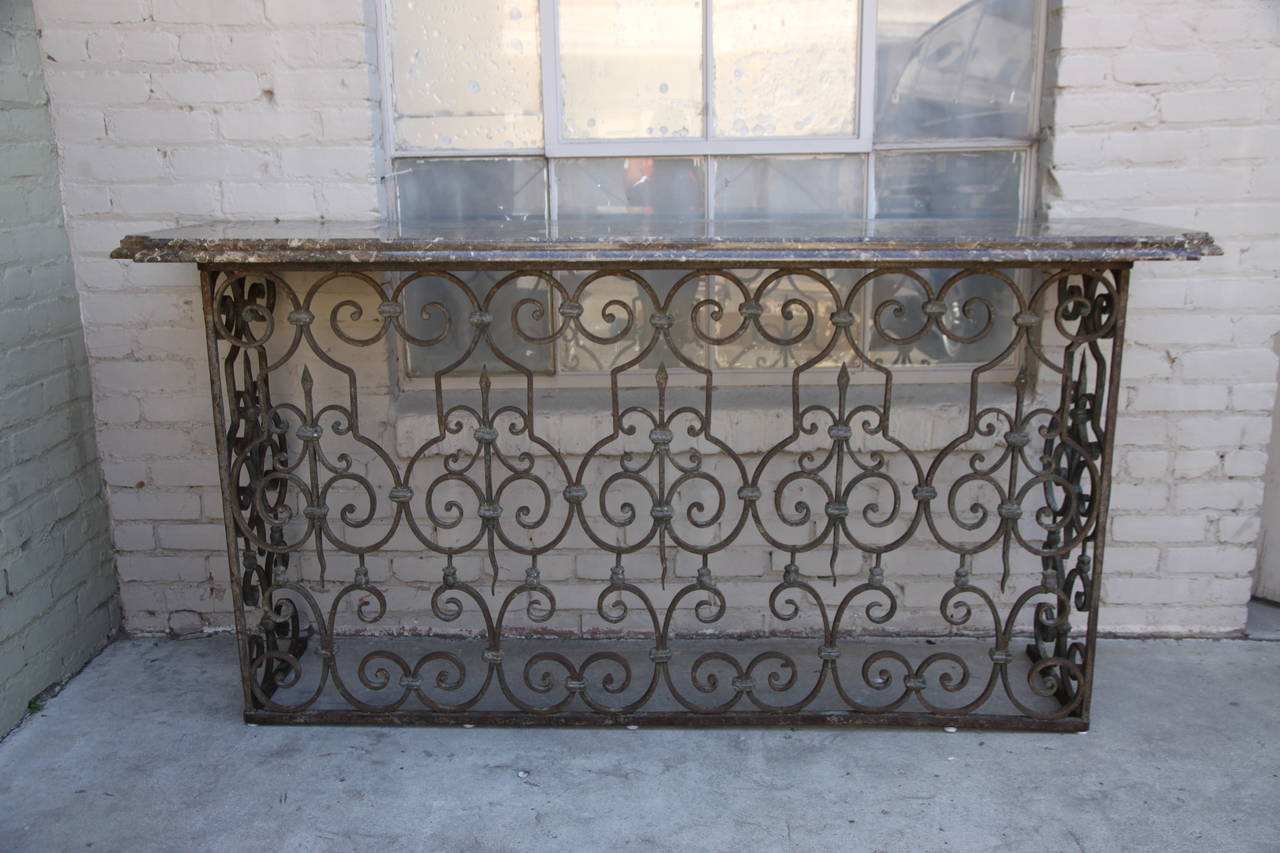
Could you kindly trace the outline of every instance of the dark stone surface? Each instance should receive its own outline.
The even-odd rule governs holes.
[[[730,220],[682,222],[618,217],[554,223],[512,221],[432,222],[401,224],[318,222],[214,222],[144,235],[126,236],[111,257],[136,261],[317,266],[349,264],[394,266],[421,265],[509,268],[525,266],[555,267],[732,265],[765,266],[777,264],[831,266],[877,263],[998,263],[1008,265],[1067,263],[1126,263],[1145,260],[1193,260],[1222,253],[1208,234],[1120,220],[854,220],[840,219]]]

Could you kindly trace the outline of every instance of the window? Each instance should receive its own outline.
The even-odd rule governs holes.
[[[558,220],[607,217],[720,218],[783,216],[948,218],[1017,217],[1031,210],[1043,39],[1043,0],[537,0],[383,0],[387,141],[397,216],[404,222],[437,218]],[[553,349],[529,347],[528,363],[556,373],[601,371],[625,353],[625,346],[562,338]],[[865,352],[899,363],[982,361],[985,353],[926,336],[905,352],[878,338],[864,315]],[[691,359],[731,359],[720,367],[765,367],[753,353],[703,352],[690,340]],[[888,276],[877,281],[871,304],[899,296],[910,310],[910,283]],[[444,365],[428,347],[408,347],[410,373],[425,374]],[[545,284],[532,277],[513,289],[503,317],[525,296],[551,300]],[[976,278],[965,280],[959,299],[1004,292]],[[424,339],[435,337],[429,308],[409,304]],[[631,286],[619,281],[614,292],[597,287],[599,305],[626,298]],[[498,273],[474,273],[464,278],[477,292],[500,278]],[[672,286],[679,274],[645,274],[657,290]],[[773,352],[767,366],[781,367],[804,354]],[[830,270],[832,282],[848,287],[858,271]],[[813,284],[797,278],[784,283],[801,295]],[[958,329],[985,321],[957,314]],[[724,284],[708,280],[698,299]]]

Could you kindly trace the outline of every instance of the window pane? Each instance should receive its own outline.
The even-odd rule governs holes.
[[[515,218],[545,220],[546,216],[546,181],[544,161],[539,158],[443,159],[395,160],[399,213],[402,221],[437,219],[511,219]]]
[[[559,7],[560,53],[563,93],[563,135],[576,140],[702,136],[703,92],[702,72],[703,22],[702,0],[561,0]]]
[[[412,280],[401,293],[406,329],[417,341],[407,340],[405,347],[409,374],[414,375],[431,375],[448,367],[466,352],[477,332],[467,319],[507,272],[467,271],[455,273],[475,298],[475,303],[453,282],[429,275]],[[527,341],[550,333],[550,288],[536,276],[510,280],[493,297],[488,310],[492,318],[488,333],[503,354],[533,372],[549,372],[552,367],[552,344]],[[482,338],[470,356],[449,374],[477,374],[484,368],[491,374],[508,374],[518,372],[495,354],[495,349]]]
[[[714,208],[716,218],[748,218],[772,215],[841,215],[858,218],[864,215],[866,157],[859,155],[849,156],[722,157],[714,159]]]
[[[558,218],[589,217],[608,215],[656,216],[665,218],[700,219],[705,216],[705,166],[702,158],[590,158],[554,161],[554,169]]]
[[[1014,332],[1010,319],[1015,301],[1006,284],[989,276],[968,277],[954,285],[941,300],[944,310],[935,323],[923,310],[931,296],[919,281],[898,274],[874,281],[868,313],[872,319],[871,358],[887,364],[984,363],[1004,351]],[[1024,153],[1019,151],[992,151],[984,152],[919,152],[877,153],[876,158],[876,189],[879,218],[1017,218],[1020,213],[1020,186]],[[936,299],[955,270],[919,270]],[[888,305],[877,315],[884,335],[874,329],[877,307]],[[922,329],[927,329],[917,341],[902,343]]]
[[[924,282],[906,275],[896,274],[876,279],[871,287],[871,304],[868,308],[871,344],[869,356],[878,363],[902,366],[941,363],[964,364],[985,364],[1006,352],[1016,333],[1011,318],[1016,309],[1016,299],[1007,282],[989,275],[978,274],[959,279],[944,291],[946,284],[960,270],[950,269],[923,269],[915,271]],[[924,309],[929,301],[941,304],[941,312],[935,316]],[[1016,363],[1016,353],[1008,353],[1000,363],[1008,366]]]
[[[392,0],[389,24],[398,143],[403,147],[465,150],[542,147],[541,89],[538,0]]]
[[[715,135],[722,137],[768,137],[853,135],[856,130],[859,0],[792,0],[788,2],[762,2],[758,0],[714,0],[712,30],[714,63]]]
[[[880,0],[878,12],[876,139],[885,140],[997,137],[1024,138],[1030,135],[1029,119],[1035,50],[1036,0]]]
[[[988,151],[982,152],[881,152],[875,155],[875,187],[878,218],[1018,218],[1020,213],[1020,187],[1025,153],[1021,151]]]

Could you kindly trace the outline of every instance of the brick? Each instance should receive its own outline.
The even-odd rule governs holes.
[[[198,216],[207,216],[217,208],[213,187],[201,183],[188,182],[177,184],[146,184],[116,186],[111,190],[112,206],[117,209],[128,210],[150,215],[183,214]]]
[[[1208,517],[1204,515],[1168,515],[1144,514],[1138,515],[1115,516],[1112,522],[1113,537],[1117,542],[1153,543],[1176,542],[1203,542],[1210,531]]]
[[[139,23],[146,20],[150,4],[145,0],[97,0],[91,3],[86,3],[81,0],[39,0],[39,6],[42,17],[46,22],[55,21],[63,23]]]
[[[156,548],[156,542],[153,524],[149,523],[118,523],[113,526],[112,534],[115,547],[121,551],[148,551]]]
[[[315,190],[311,185],[302,183],[247,184],[241,183],[225,183],[223,187],[223,212],[231,216],[283,217],[313,215],[316,209]]]
[[[1155,98],[1146,94],[1134,92],[1122,92],[1101,94],[1088,90],[1063,90],[1056,100],[1054,108],[1054,123],[1060,126],[1085,127],[1097,125],[1133,125],[1154,121],[1157,117]]]
[[[152,79],[156,99],[189,105],[203,105],[221,103],[240,103],[262,98],[264,87],[260,85],[257,74],[247,71],[220,71],[216,72],[182,72],[153,74]]]
[[[1166,484],[1148,483],[1114,483],[1112,487],[1111,502],[1112,508],[1119,511],[1132,510],[1162,510],[1169,508],[1169,488]]]
[[[350,24],[364,24],[364,4],[358,0],[312,0],[312,2],[300,3],[295,0],[266,0],[265,8],[267,19],[270,23],[278,26],[291,25]]]
[[[1103,604],[1180,604],[1187,602],[1210,604],[1241,603],[1248,600],[1249,578],[1208,580],[1188,578],[1126,578],[1104,577],[1102,584]]]
[[[1063,10],[1061,25],[1061,38],[1064,45],[1088,45],[1093,48],[1116,48],[1129,47],[1142,20],[1137,14],[1118,13],[1113,10],[1095,12],[1074,7],[1069,7]]]
[[[215,180],[229,180],[249,178],[259,179],[270,175],[274,170],[271,152],[258,148],[221,146],[216,148],[204,147],[187,147],[173,151],[169,158],[174,175],[182,180],[193,181],[198,179]]]
[[[1268,453],[1262,450],[1235,450],[1227,453],[1224,459],[1224,473],[1230,477],[1261,477],[1265,474],[1268,460]]]
[[[206,557],[190,555],[159,555],[125,554],[117,558],[117,567],[122,583],[155,583],[179,581],[205,581],[210,577]]]
[[[1228,482],[1203,482],[1178,484],[1175,488],[1174,504],[1177,509],[1212,509],[1235,510],[1256,508],[1261,505],[1263,496],[1263,483],[1259,481],[1242,482],[1237,480]]]
[[[160,548],[170,550],[223,551],[226,547],[226,533],[223,524],[166,524],[158,524],[155,531]]]
[[[1210,53],[1124,51],[1113,59],[1114,79],[1120,82],[1134,84],[1181,83],[1202,83],[1211,79],[1218,73],[1220,57]]]
[[[1270,435],[1270,421],[1266,416],[1237,416],[1205,417],[1188,417],[1180,419],[1176,426],[1176,440],[1180,446],[1189,448],[1210,447],[1261,446],[1268,442]]]
[[[1230,349],[1216,350],[1200,350],[1180,355],[1177,361],[1185,380],[1229,380],[1239,382],[1254,382],[1275,381],[1277,372],[1276,355],[1273,350],[1261,349],[1246,350]]]
[[[363,67],[368,60],[365,33],[361,30],[286,30],[278,31],[275,36],[275,51],[289,67],[302,68],[310,67],[331,69],[345,67]]]
[[[120,361],[100,362],[94,369],[94,380],[101,388],[109,390],[146,390],[150,392],[180,390],[191,386],[192,371],[190,365],[178,362],[152,361],[148,362]]]
[[[212,136],[213,126],[212,113],[201,110],[178,110],[164,109],[149,109],[111,110],[106,115],[109,136],[130,142],[188,142],[206,140]]]
[[[1123,456],[1125,469],[1130,476],[1137,479],[1162,478],[1168,474],[1172,456],[1166,451],[1130,451]]]
[[[148,519],[197,519],[200,515],[200,502],[198,496],[188,491],[163,491],[152,489],[112,489],[110,504],[114,518],[131,520]]]
[[[164,165],[158,149],[148,146],[112,148],[97,146],[71,146],[63,149],[63,163],[68,177],[102,181],[120,181],[153,179],[164,173]]]
[[[220,482],[218,464],[216,458],[192,459],[155,461],[150,464],[149,482],[157,486],[218,486]]]
[[[137,72],[84,72],[60,71],[47,76],[45,82],[51,99],[57,106],[143,103],[151,97],[151,83],[149,74]]]
[[[290,148],[282,152],[282,171],[289,178],[304,178],[329,180],[333,178],[368,177],[372,174],[372,150],[367,146],[360,147]]]
[[[1158,571],[1162,552],[1157,548],[1141,547],[1110,546],[1105,551],[1105,570],[1107,574],[1150,574]]]
[[[1137,315],[1130,320],[1131,334],[1135,340],[1149,346],[1155,344],[1175,344],[1184,346],[1192,344],[1220,344],[1230,340],[1233,332],[1231,316],[1211,316],[1186,314],[1180,315],[1156,314]]]
[[[1218,538],[1224,543],[1228,543],[1255,546],[1259,543],[1261,528],[1261,520],[1256,514],[1243,514],[1241,515],[1223,515],[1218,520]]]
[[[1257,384],[1233,385],[1231,389],[1231,408],[1238,412],[1259,411],[1270,413],[1274,409],[1277,395],[1277,386],[1273,383],[1259,383]]]
[[[1207,475],[1218,474],[1221,470],[1222,454],[1217,451],[1209,450],[1179,451],[1175,456],[1174,469],[1174,475],[1180,479],[1193,479]]]
[[[281,72],[275,75],[275,96],[279,103],[288,105],[299,104],[340,104],[348,107],[355,101],[367,101],[370,95],[370,86],[367,73],[362,70],[314,70]]]
[[[178,37],[167,32],[116,30],[96,31],[88,36],[87,46],[90,60],[96,63],[118,63],[123,67],[129,67],[141,63],[165,63],[177,57]]]
[[[1220,575],[1246,576],[1254,570],[1257,560],[1257,551],[1252,548],[1212,546],[1211,547],[1171,548],[1166,552],[1164,568],[1167,572],[1179,574]]]
[[[194,3],[189,0],[152,0],[154,5],[152,15],[155,21],[163,23],[196,24],[221,24],[250,25],[262,21],[262,0],[219,0],[215,3],[200,2]]]
[[[260,69],[274,54],[274,47],[270,35],[264,32],[220,31],[185,32],[180,38],[179,51],[183,59],[189,62],[209,64],[217,63],[223,69],[230,67],[235,68]]]
[[[239,109],[225,108],[219,112],[217,122],[219,131],[225,139],[235,141],[269,141],[275,144],[288,141],[320,138],[321,114],[314,111],[302,110],[290,110],[276,107],[272,108]]]
[[[1136,411],[1222,411],[1228,407],[1228,388],[1217,384],[1192,385],[1191,384],[1153,383],[1144,384],[1136,388],[1128,404],[1129,409]]]
[[[1161,116],[1165,122],[1194,123],[1207,123],[1229,121],[1248,121],[1266,112],[1264,93],[1243,88],[1216,90],[1198,89],[1191,91],[1165,93],[1159,96],[1159,107]]]
[[[135,426],[103,428],[98,432],[98,443],[103,454],[114,458],[175,457],[181,456],[190,451],[191,445],[190,437],[185,430],[172,428]]]

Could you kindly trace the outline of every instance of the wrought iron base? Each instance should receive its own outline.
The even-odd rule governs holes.
[[[945,271],[903,261],[837,275],[807,268],[658,270],[643,267],[574,273],[539,267],[493,278],[484,288],[434,266],[387,274],[354,264],[301,278],[257,266],[203,267],[204,302],[247,719],[254,723],[573,725],[899,725],[1080,731],[1087,728],[1128,264],[1044,267],[980,264]],[[390,341],[429,354],[424,400],[436,432],[409,453],[388,449],[388,416],[361,410],[370,370]],[[982,352],[957,378],[962,400],[935,449],[914,449],[903,439],[901,389],[918,377],[926,340],[944,353]],[[539,351],[600,358],[606,429],[570,452],[568,436],[545,435],[541,389],[564,389]],[[735,449],[725,438],[725,374],[758,364],[762,352],[782,390],[784,417],[764,450]],[[916,642],[892,637],[921,570],[895,561],[921,542],[931,546],[943,584],[931,604],[941,634]],[[431,559],[434,575],[396,586],[371,574],[371,565],[406,540]],[[573,541],[611,569],[608,580],[544,580],[542,568]],[[722,562],[752,546],[781,555],[775,577],[725,583]],[[738,640],[721,628],[746,610],[757,614],[764,635]],[[478,556],[485,574],[464,579],[460,563]],[[411,594],[411,633],[397,597]],[[663,292],[649,281],[659,272],[672,281]],[[692,561],[693,574],[674,571],[674,560]],[[988,284],[977,296],[964,285],[975,278]],[[519,300],[501,302],[522,281]],[[591,301],[606,281],[610,297]]]

